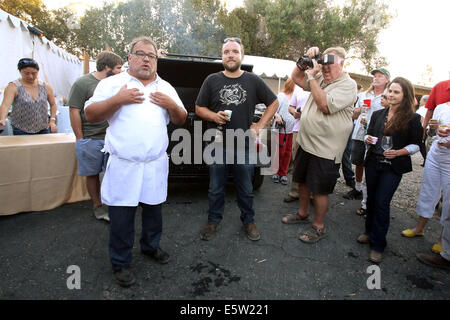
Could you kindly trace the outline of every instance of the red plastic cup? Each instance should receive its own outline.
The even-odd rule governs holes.
[[[371,99],[367,99],[363,100],[363,103],[369,107],[371,106]]]

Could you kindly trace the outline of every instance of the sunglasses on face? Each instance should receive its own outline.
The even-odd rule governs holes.
[[[223,42],[223,43],[227,43],[229,41],[235,41],[241,44],[241,39],[237,37],[228,37],[230,38],[225,38]]]

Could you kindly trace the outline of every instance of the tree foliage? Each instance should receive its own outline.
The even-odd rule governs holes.
[[[113,51],[124,57],[128,54],[126,46],[135,36],[148,35],[169,52],[183,54],[220,55],[220,44],[226,36],[237,36],[243,40],[246,54],[295,60],[311,46],[317,46],[322,50],[332,46],[342,46],[347,50],[350,56],[361,60],[368,70],[386,63],[385,59],[379,55],[377,48],[377,38],[380,31],[386,28],[391,18],[387,5],[379,0],[348,0],[339,7],[326,0],[244,0],[244,6],[227,12],[220,0],[130,0],[116,4],[106,4],[102,7],[87,10],[77,23],[76,28],[70,26],[74,20],[74,14],[66,8],[57,10],[47,11],[41,0],[1,0],[0,8],[34,24],[45,32],[47,37],[70,52],[77,54],[85,50],[91,55],[95,55],[109,45]]]

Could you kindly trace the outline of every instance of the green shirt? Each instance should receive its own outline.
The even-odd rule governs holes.
[[[91,73],[86,75],[85,75],[76,80],[71,89],[69,97],[68,105],[72,108],[76,108],[81,110],[80,114],[82,122],[82,130],[84,138],[99,139],[105,139],[106,129],[108,126],[108,122],[104,121],[95,123],[91,123],[86,120],[84,110],[84,106],[85,102],[89,100],[92,96],[100,80],[96,79]]]

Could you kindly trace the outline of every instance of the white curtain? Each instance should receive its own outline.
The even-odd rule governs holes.
[[[20,77],[17,67],[18,59],[25,58],[34,58],[38,63],[40,68],[39,75],[39,79],[48,82],[56,95],[61,95],[67,98],[69,94],[71,86],[76,79],[82,75],[82,64],[76,56],[67,53],[44,37],[41,39],[29,33],[25,22],[9,14],[4,11],[0,10],[0,82],[0,91],[4,90],[8,83]]]

